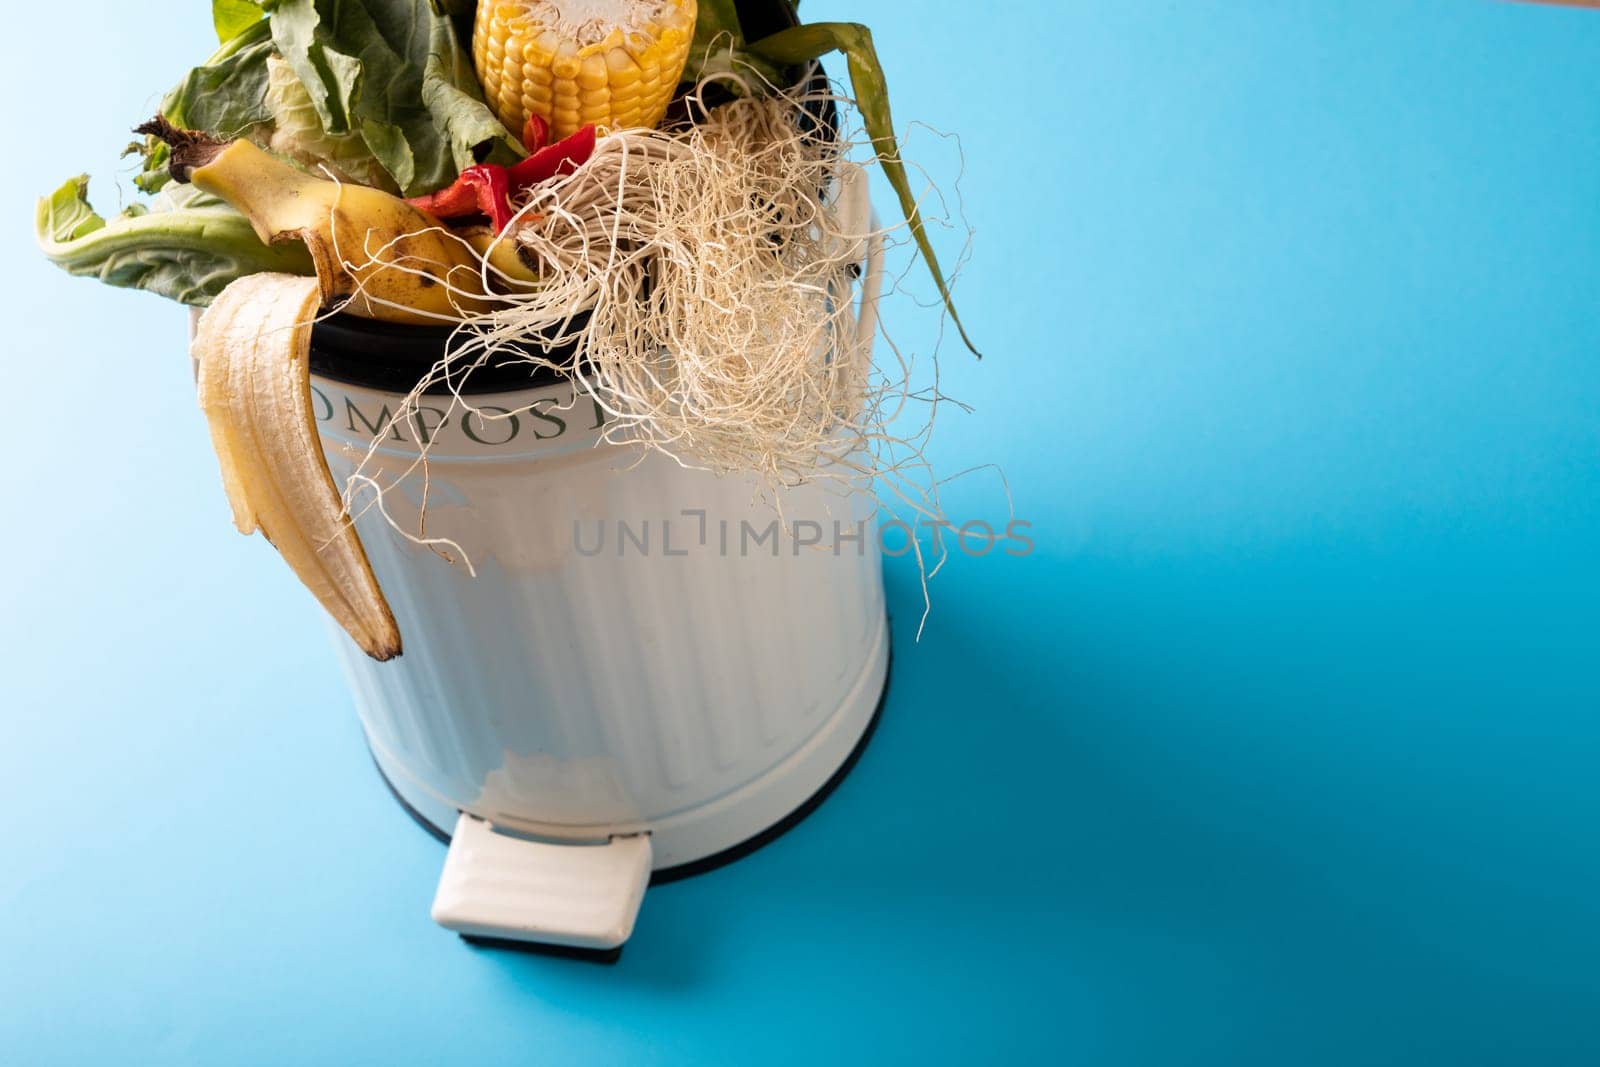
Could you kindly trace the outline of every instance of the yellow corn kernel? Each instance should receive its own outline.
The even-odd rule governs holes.
[[[519,134],[530,114],[538,114],[550,124],[552,140],[564,137],[591,121],[611,128],[654,127],[663,117],[686,64],[696,17],[696,0],[482,0],[477,6],[472,41],[473,57],[488,102],[508,128]]]

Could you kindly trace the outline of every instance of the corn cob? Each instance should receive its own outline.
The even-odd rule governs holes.
[[[663,116],[684,69],[694,31],[697,0],[483,0],[477,6],[472,40],[474,61],[488,101],[509,129],[521,130],[529,114],[538,114],[550,124],[552,138],[560,139],[589,123],[615,128],[655,126]]]

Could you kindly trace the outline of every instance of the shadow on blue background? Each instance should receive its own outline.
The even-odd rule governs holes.
[[[610,969],[469,949],[426,916],[443,850],[404,819],[372,774],[317,613],[262,542],[233,536],[190,388],[177,308],[51,273],[33,254],[24,205],[83,165],[109,205],[112,157],[163,86],[209,46],[203,16],[167,28],[120,4],[74,14],[75,76],[63,80],[50,11],[20,13],[6,75],[12,100],[51,95],[52,149],[4,172],[13,351],[7,366],[4,699],[0,768],[0,1058],[7,1062],[1053,1062],[1127,1064],[1588,1064],[1600,1062],[1600,852],[1595,849],[1600,576],[1600,14],[1475,0],[1018,4],[992,19],[950,0],[915,6],[808,4],[808,18],[859,17],[875,26],[899,113],[963,135],[966,207],[979,236],[957,296],[989,359],[979,366],[948,346],[942,387],[977,410],[942,416],[936,458],[946,470],[999,462],[1040,546],[1028,559],[955,560],[936,580],[926,636],[912,642],[922,595],[909,559],[887,566],[897,642],[892,694],[879,735],[837,795],[779,843],[713,875],[652,890],[622,964]],[[946,505],[960,517],[1001,517],[998,483],[978,474],[951,487]],[[930,319],[901,304],[888,325],[908,348],[926,351]],[[922,132],[912,144],[937,176],[955,171],[949,146]]]

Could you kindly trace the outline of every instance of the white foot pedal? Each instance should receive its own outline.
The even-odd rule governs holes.
[[[432,918],[443,927],[472,938],[515,941],[603,952],[619,948],[631,935],[653,864],[649,835],[618,836],[603,844],[559,844],[529,840],[497,832],[487,822],[464,813],[458,817],[432,909]]]

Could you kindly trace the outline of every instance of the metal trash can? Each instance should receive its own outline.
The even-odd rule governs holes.
[[[845,772],[870,733],[887,679],[889,649],[873,498],[823,482],[770,494],[755,477],[716,476],[635,447],[603,443],[604,412],[564,377],[524,365],[475,371],[463,390],[488,419],[430,394],[408,420],[392,420],[406,393],[443,354],[443,332],[336,317],[315,327],[311,355],[313,410],[335,482],[342,485],[358,467],[388,485],[428,447],[427,479],[414,474],[383,495],[383,509],[400,529],[417,532],[426,493],[426,545],[402,536],[377,508],[358,509],[357,530],[404,637],[404,654],[388,663],[371,660],[336,626],[338,647],[373,757],[397,798],[450,847],[433,913],[440,923],[470,938],[518,940],[613,956],[629,935],[647,882],[697,872],[745,853],[803,816]],[[860,335],[870,344],[883,263],[874,243],[859,286]],[[862,230],[870,213],[863,182],[855,183]],[[464,552],[477,574],[446,548],[446,540]]]

